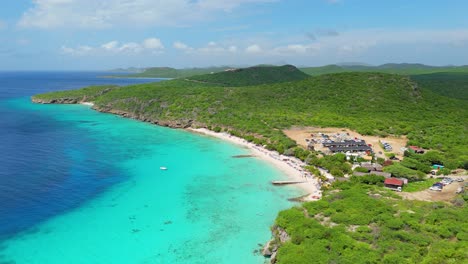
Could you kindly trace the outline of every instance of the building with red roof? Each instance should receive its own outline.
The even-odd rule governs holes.
[[[386,178],[384,182],[384,186],[393,190],[401,191],[402,187],[404,183],[402,180],[395,178]]]

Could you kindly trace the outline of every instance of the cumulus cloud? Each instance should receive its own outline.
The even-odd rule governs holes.
[[[154,50],[164,49],[164,47],[160,39],[154,38],[150,38],[145,40],[144,39],[143,46],[144,48]]]
[[[249,46],[244,50],[248,53],[253,54],[257,54],[262,52],[262,48],[258,45],[256,44],[254,44]]]
[[[61,48],[61,52],[64,54],[76,56],[80,56],[88,54],[92,51],[93,51],[93,48],[89,46],[85,45],[83,46],[79,46],[75,48],[71,48],[66,46],[62,46]]]
[[[195,54],[216,54],[218,55],[224,53],[235,53],[238,51],[238,47],[234,45],[223,45],[213,41],[208,42],[205,46],[200,47],[196,48],[190,46],[182,42],[178,41],[177,41],[173,43],[173,47],[174,49],[182,51],[186,53]]]
[[[94,47],[86,45],[78,46],[74,48],[65,46],[61,46],[61,53],[69,55],[81,56],[95,54],[115,53],[124,54],[136,54],[146,52],[152,53],[153,54],[162,53],[164,49],[164,46],[161,41],[157,38],[149,38],[142,41],[142,43],[130,42],[120,44],[118,41],[114,40],[100,45],[101,46]],[[56,1],[70,1],[68,0],[53,0]]]
[[[275,52],[281,54],[311,54],[316,52],[320,50],[320,45],[318,44],[289,44],[291,45],[281,46],[274,49]]]
[[[111,41],[107,43],[101,45],[101,49],[102,48],[109,51],[116,50],[119,44],[119,42],[117,41]]]
[[[173,47],[178,50],[181,50],[186,52],[190,52],[194,50],[193,48],[182,42],[178,41],[177,41],[173,43]]]
[[[194,22],[201,21],[214,17],[227,12],[232,12],[241,6],[248,4],[273,2],[276,0],[232,0],[228,1],[202,0],[195,1],[191,0],[136,0],[132,1],[124,0],[33,0],[33,7],[26,11],[17,24],[22,27],[30,27],[47,29],[52,28],[66,27],[87,28],[106,28],[131,24],[133,26],[174,26],[189,25]]]

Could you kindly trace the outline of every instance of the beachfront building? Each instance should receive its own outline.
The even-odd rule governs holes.
[[[337,153],[341,152],[344,153],[349,152],[353,153],[358,152],[363,152],[370,153],[372,152],[372,148],[363,140],[346,140],[338,142],[329,140],[323,143],[323,146],[328,148],[332,153]]]

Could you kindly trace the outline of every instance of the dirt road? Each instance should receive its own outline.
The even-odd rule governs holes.
[[[436,191],[426,190],[418,192],[405,192],[397,193],[401,196],[406,199],[414,200],[429,201],[442,201],[449,202],[453,200],[456,195],[456,190],[460,187],[464,186],[466,181],[468,181],[468,176],[463,176],[465,182],[458,182],[454,182],[444,187],[442,191]],[[451,178],[455,179],[461,176],[451,177]]]

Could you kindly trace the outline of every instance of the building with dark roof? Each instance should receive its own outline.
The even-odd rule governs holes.
[[[332,153],[343,152],[372,152],[372,147],[368,146],[364,140],[345,140],[341,142],[338,142],[330,141],[323,143],[323,146],[328,148]]]

